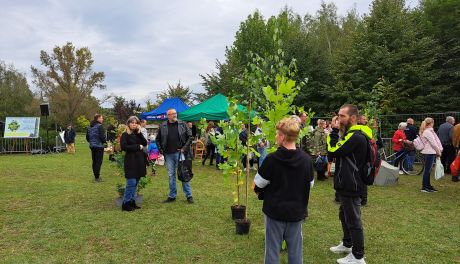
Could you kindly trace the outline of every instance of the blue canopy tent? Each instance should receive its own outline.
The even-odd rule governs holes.
[[[149,121],[160,120],[164,120],[168,119],[166,113],[168,109],[173,108],[179,113],[186,110],[190,108],[189,106],[185,104],[182,100],[177,97],[172,97],[174,98],[169,98],[164,100],[162,104],[157,108],[151,111],[147,112],[143,112],[140,116],[141,119],[144,119]]]

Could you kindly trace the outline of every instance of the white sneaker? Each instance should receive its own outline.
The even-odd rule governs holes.
[[[342,253],[351,253],[352,249],[352,247],[349,248],[344,246],[342,240],[338,246],[331,247],[330,250],[332,252],[337,254]]]
[[[401,170],[399,170],[399,175],[403,175],[405,173]]]
[[[364,264],[366,263],[364,259],[364,257],[360,259],[356,259],[352,253],[349,253],[346,257],[339,259],[337,259],[337,263],[340,264]]]

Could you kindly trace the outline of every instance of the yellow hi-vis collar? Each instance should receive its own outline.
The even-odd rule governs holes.
[[[328,151],[330,152],[334,152],[336,151],[347,142],[356,131],[360,131],[370,139],[372,139],[372,131],[370,127],[362,125],[354,125],[349,129],[342,140],[338,141],[336,145],[333,148],[330,144],[330,135],[328,135],[327,139]]]

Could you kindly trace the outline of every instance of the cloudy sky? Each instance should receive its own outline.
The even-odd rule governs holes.
[[[223,60],[225,47],[231,45],[240,23],[251,13],[258,9],[267,18],[278,13],[284,6],[288,6],[297,13],[303,15],[307,13],[314,14],[321,4],[321,0],[278,1],[274,0],[230,0],[136,1],[109,1],[85,0],[73,1],[59,0],[37,1],[33,0],[25,1],[20,0],[14,1],[1,0],[0,14],[0,60],[13,65],[28,76],[30,84],[30,65],[40,66],[39,55],[41,49],[50,52],[55,45],[61,46],[70,41],[77,47],[87,46],[92,51],[95,62],[94,70],[106,72],[105,84],[108,88],[104,91],[98,91],[94,94],[100,98],[105,94],[112,93],[123,96],[128,99],[135,99],[141,103],[147,98],[155,98],[156,94],[167,88],[167,83],[175,84],[179,80],[196,91],[200,91],[200,74],[214,71],[215,59]],[[359,14],[368,13],[371,0],[335,0],[340,15],[355,6]]]

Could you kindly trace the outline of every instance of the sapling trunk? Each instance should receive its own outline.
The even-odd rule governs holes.
[[[239,176],[240,172],[239,163],[237,159],[236,164],[236,181],[237,197],[237,206],[240,207],[240,199],[239,182]],[[236,153],[238,153],[238,144],[239,138],[237,138],[236,145]]]
[[[251,132],[250,127],[251,129],[251,96],[249,100],[248,114],[249,118],[248,127],[248,134],[246,147],[246,174],[245,185],[246,190],[245,203],[246,204],[245,217],[244,219],[247,219],[248,205],[248,181],[250,173],[250,167],[249,160],[250,152]]]

